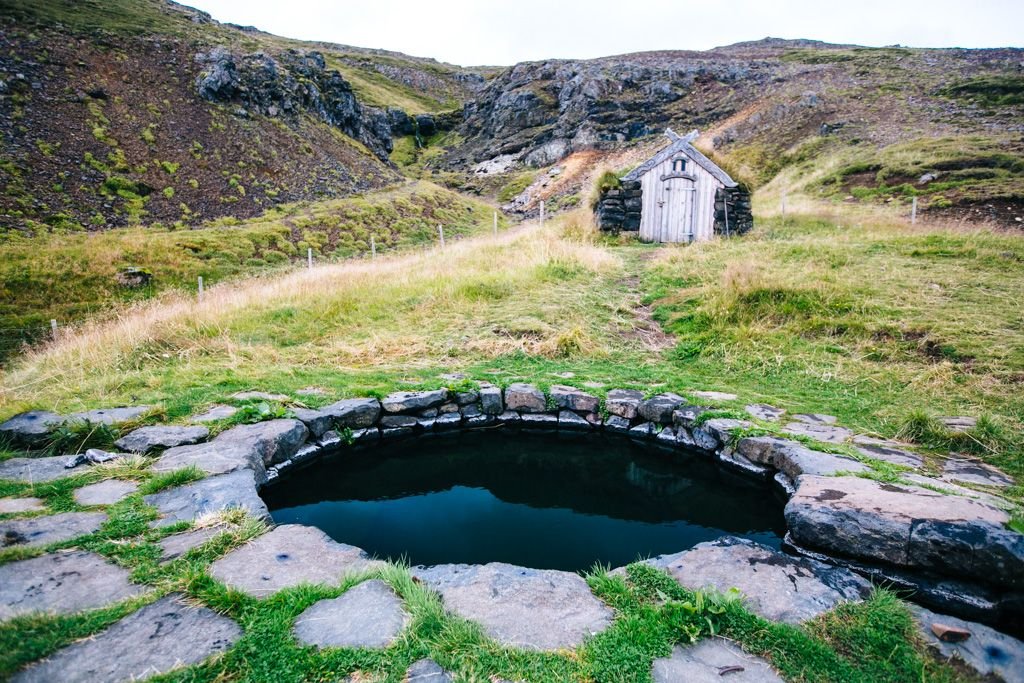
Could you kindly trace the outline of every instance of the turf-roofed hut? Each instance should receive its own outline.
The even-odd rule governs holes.
[[[728,236],[745,233],[753,226],[749,192],[690,143],[698,136],[697,130],[681,137],[669,128],[665,133],[671,142],[656,154],[622,177],[618,187],[606,188],[597,205],[598,221],[601,229],[613,231],[638,231],[641,240],[653,242],[689,242],[708,239],[717,234]]]

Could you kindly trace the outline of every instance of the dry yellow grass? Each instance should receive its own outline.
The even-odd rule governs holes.
[[[116,397],[124,380],[158,382],[156,375],[188,366],[238,369],[255,365],[291,367],[331,365],[356,368],[400,364],[411,367],[454,356],[492,357],[516,351],[545,356],[597,351],[602,331],[592,318],[586,289],[560,287],[561,282],[581,276],[595,277],[615,271],[620,266],[617,257],[580,239],[563,239],[557,226],[541,229],[531,224],[500,235],[464,240],[421,252],[325,266],[210,288],[202,300],[176,291],[151,302],[127,308],[110,320],[84,325],[18,360],[1,379],[0,414],[26,404],[67,404],[77,393]]]

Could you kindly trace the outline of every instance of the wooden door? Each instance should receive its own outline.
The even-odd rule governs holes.
[[[663,202],[660,207],[662,211],[659,224],[660,230],[658,242],[689,242],[694,240],[694,211],[695,189],[694,182],[691,178],[676,176],[667,178],[663,181],[662,192]]]

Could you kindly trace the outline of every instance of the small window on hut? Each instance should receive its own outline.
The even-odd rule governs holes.
[[[683,158],[677,158],[672,161],[672,172],[685,172],[686,164],[686,160]]]

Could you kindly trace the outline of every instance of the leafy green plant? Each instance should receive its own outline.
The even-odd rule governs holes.
[[[280,404],[265,402],[261,402],[244,405],[232,417],[230,421],[235,424],[253,424],[268,420],[283,418],[294,417],[294,415],[290,409]]]

